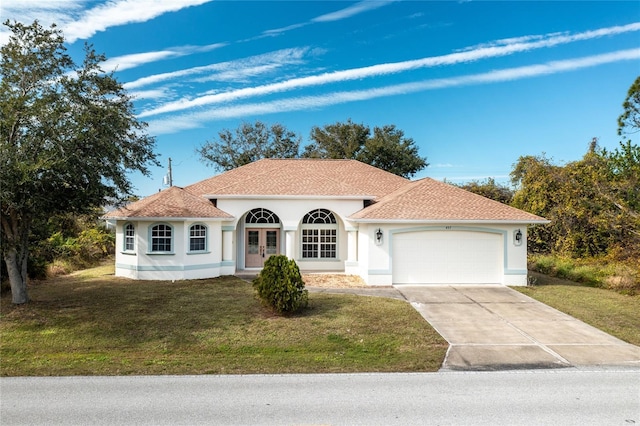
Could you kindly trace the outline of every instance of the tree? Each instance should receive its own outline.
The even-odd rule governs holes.
[[[372,135],[369,127],[362,124],[353,123],[350,119],[345,123],[337,123],[324,126],[324,128],[314,127],[311,132],[312,143],[306,146],[302,157],[314,158],[355,159],[403,177],[409,178],[428,165],[425,158],[419,156],[418,149],[412,138],[404,138],[404,132],[393,125],[387,125],[380,127],[375,127]]]
[[[597,148],[597,138],[591,142],[588,152],[581,159],[558,167],[544,157],[521,157],[511,173],[513,183],[518,186],[512,202],[513,206],[545,217],[552,222],[548,225],[533,228],[530,233],[531,250],[535,252],[554,253],[576,257],[588,257],[606,254],[622,257],[637,258],[640,254],[640,186],[638,181],[640,174],[640,148],[628,141],[612,152]]]
[[[322,128],[314,126],[311,131],[310,138],[313,142],[305,147],[302,157],[311,158],[352,159],[356,159],[364,148],[370,135],[370,129],[366,125],[353,123],[350,119],[345,123],[338,123],[326,125]]]
[[[640,77],[639,75],[629,89],[625,100],[623,103],[624,112],[618,117],[618,135],[634,133],[640,130]]]
[[[513,186],[517,188],[511,203],[512,206],[546,218],[552,221],[549,225],[534,227],[529,232],[529,251],[536,253],[551,253],[557,234],[554,228],[556,223],[552,214],[553,209],[557,204],[555,197],[558,190],[558,167],[553,164],[551,160],[543,156],[521,156],[511,172],[511,179]]]
[[[513,198],[514,192],[507,186],[496,183],[495,179],[489,178],[484,181],[473,181],[457,186],[468,191],[505,204],[510,204]]]
[[[27,271],[30,232],[33,224],[54,215],[67,212],[80,213],[122,199],[131,193],[132,187],[126,176],[128,171],[137,170],[148,176],[148,165],[157,163],[154,152],[155,140],[145,133],[146,124],[136,120],[131,99],[112,74],[105,74],[99,66],[106,59],[86,44],[84,62],[78,67],[65,50],[63,33],[53,25],[50,29],[43,28],[37,21],[30,25],[6,21],[6,25],[12,33],[8,42],[1,48],[0,115],[0,193],[3,255],[7,268],[14,304],[27,303]]]
[[[428,165],[425,158],[419,156],[418,148],[414,143],[413,139],[404,137],[404,132],[398,129],[393,125],[386,125],[382,127],[375,127],[374,132],[372,137],[368,139],[363,150],[355,159],[403,177],[409,178]]]
[[[197,149],[202,161],[210,163],[219,169],[225,171],[233,169],[263,158],[299,158],[300,137],[280,124],[267,125],[257,120],[254,124],[243,123],[233,132],[227,129],[220,131],[217,140],[209,141]]]

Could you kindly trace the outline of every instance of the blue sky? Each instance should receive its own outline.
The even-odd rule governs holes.
[[[543,2],[505,1],[219,1],[197,0],[3,0],[0,6],[1,18],[29,23],[36,19],[47,26],[54,21],[64,32],[69,52],[80,63],[85,41],[109,58],[104,70],[115,70],[115,75],[136,99],[134,103],[139,118],[149,124],[149,133],[157,138],[157,148],[163,167],[152,167],[152,177],[131,174],[138,195],[148,195],[161,189],[168,157],[172,157],[174,184],[184,186],[218,173],[200,161],[195,149],[224,129],[234,129],[243,122],[280,123],[301,135],[305,146],[312,127],[350,120],[373,127],[394,124],[413,140],[431,165],[413,178],[429,177],[457,182],[493,178],[504,183],[519,156],[545,154],[559,163],[577,160],[585,153],[591,138],[598,137],[601,146],[612,149],[618,146],[617,123],[628,88],[640,72],[640,2],[557,1]],[[0,41],[5,44],[7,35],[3,26]]]

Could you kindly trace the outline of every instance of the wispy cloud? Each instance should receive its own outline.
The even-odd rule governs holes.
[[[316,17],[307,22],[291,24],[285,27],[267,30],[262,33],[262,35],[251,39],[251,40],[268,36],[273,36],[280,35],[286,32],[303,27],[316,23],[320,23],[337,21],[349,18],[356,15],[385,6],[399,0],[364,0],[343,9]]]
[[[136,100],[151,99],[161,99],[166,98],[170,95],[165,87],[160,89],[147,90],[137,91],[133,91],[129,92],[129,95]]]
[[[29,1],[19,0],[3,0],[0,4],[0,13],[3,22],[7,19],[24,23],[29,24],[35,20],[48,27],[54,22],[60,27],[73,20],[84,8],[84,0],[33,0]],[[4,26],[0,26],[0,44],[4,44],[8,42],[10,34]]]
[[[185,46],[167,49],[166,50],[125,55],[108,59],[102,64],[102,68],[106,71],[111,71],[116,70],[121,71],[154,62],[188,55],[196,53],[210,51],[219,48],[224,47],[226,43],[218,43],[204,46]]]
[[[191,99],[184,99],[168,103],[153,109],[144,111],[139,115],[141,118],[215,104],[229,102],[252,97],[261,96],[309,87],[399,73],[422,68],[457,64],[471,62],[494,57],[507,56],[515,53],[556,46],[573,42],[640,30],[640,22],[627,25],[612,27],[570,35],[551,35],[543,39],[537,39],[531,42],[518,41],[512,44],[484,47],[444,55],[394,63],[382,64],[328,73],[312,76],[295,78],[286,81],[253,87],[244,88],[226,92],[206,95]]]
[[[185,114],[173,117],[169,120],[157,120],[149,122],[151,132],[155,134],[173,133],[183,130],[202,127],[204,122],[253,115],[266,114],[315,109],[333,105],[367,100],[378,98],[467,85],[496,83],[572,71],[627,60],[640,60],[640,48],[617,51],[609,53],[527,66],[517,67],[477,74],[443,79],[435,79],[389,86],[365,90],[334,92],[318,96],[297,97],[267,102],[246,104],[212,109],[192,114]]]
[[[71,43],[79,39],[86,39],[108,28],[127,24],[145,22],[168,12],[174,12],[189,7],[203,4],[213,0],[113,0],[85,11],[79,19],[66,25],[64,30],[67,41]]]
[[[3,18],[14,20],[27,24],[37,18],[45,27],[55,22],[63,31],[67,42],[72,43],[80,39],[86,39],[110,27],[143,22],[153,19],[165,13],[177,11],[189,7],[203,4],[213,0],[109,0],[90,9],[85,9],[87,5],[94,5],[94,1],[80,0],[2,0]],[[0,35],[0,43],[5,43],[10,35],[4,30]]]
[[[144,77],[124,84],[125,89],[138,89],[138,88],[167,81],[206,74],[201,80],[205,80],[209,81],[216,80],[222,81],[239,80],[245,79],[249,75],[253,76],[288,65],[299,64],[310,49],[306,47],[299,48],[283,49],[276,51],[237,60],[218,63],[165,73],[157,74]]]
[[[364,0],[353,5],[335,12],[329,13],[312,19],[312,22],[330,22],[342,20],[364,12],[376,9],[387,5],[397,0],[388,1]]]
[[[285,27],[267,30],[264,31],[261,36],[256,37],[251,39],[261,38],[265,36],[272,36],[279,35],[286,32],[306,26],[310,23],[308,21],[307,23],[303,23],[293,24]]]

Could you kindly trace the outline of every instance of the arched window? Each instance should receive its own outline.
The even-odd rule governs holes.
[[[276,224],[280,223],[278,216],[274,213],[267,209],[261,208],[257,208],[250,211],[246,216],[245,223],[252,224]]]
[[[302,257],[306,259],[337,259],[337,240],[338,228],[336,219],[333,213],[326,209],[319,209],[308,212],[304,217],[302,223]]]
[[[151,252],[172,252],[173,248],[172,239],[173,241],[173,230],[171,226],[167,224],[159,224],[151,227]]]
[[[135,226],[131,223],[127,223],[124,228],[124,251],[135,251]]]
[[[206,241],[207,233],[207,227],[201,224],[193,224],[189,229],[189,251],[192,252],[202,251],[206,251],[207,247]]]
[[[334,215],[329,210],[325,209],[318,209],[309,212],[304,216],[303,220],[303,224],[336,224],[336,220]]]

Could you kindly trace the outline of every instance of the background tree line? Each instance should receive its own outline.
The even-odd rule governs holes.
[[[511,186],[497,183],[493,178],[457,185],[469,191],[544,217],[552,221],[548,225],[532,227],[529,231],[529,251],[533,253],[554,254],[578,258],[608,255],[616,259],[639,258],[640,251],[640,148],[627,140],[614,150],[599,149],[595,138],[582,159],[562,165],[556,164],[544,154],[521,156],[513,167],[511,174]]]
[[[404,132],[392,125],[371,128],[364,124],[353,123],[350,119],[345,122],[339,122],[321,127],[314,126],[310,133],[310,143],[302,149],[301,145],[302,137],[279,124],[268,125],[260,121],[253,123],[242,123],[233,131],[226,129],[219,132],[218,137],[203,144],[197,151],[204,162],[222,171],[230,170],[263,158],[309,158],[332,159],[354,159],[407,178],[414,176],[417,172],[428,166],[426,158],[419,155],[418,148],[413,139],[405,137]]]

